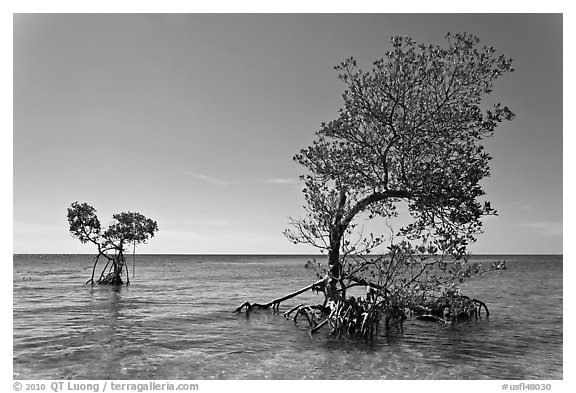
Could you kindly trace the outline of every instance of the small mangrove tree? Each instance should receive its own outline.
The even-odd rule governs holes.
[[[94,260],[91,277],[87,283],[120,285],[124,284],[123,276],[126,280],[126,284],[130,284],[130,276],[125,256],[127,248],[132,245],[134,252],[136,245],[146,243],[158,230],[157,222],[135,212],[124,212],[113,215],[113,220],[107,229],[103,229],[97,216],[95,208],[85,203],[74,202],[68,209],[69,232],[83,243],[91,243],[96,246],[98,252]],[[97,279],[94,278],[99,261],[105,262]]]

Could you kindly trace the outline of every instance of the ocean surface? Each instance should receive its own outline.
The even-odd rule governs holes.
[[[483,264],[505,259],[508,269],[483,275],[463,285],[462,293],[484,301],[490,309],[490,317],[449,327],[440,324],[407,319],[403,334],[393,332],[369,343],[330,336],[325,329],[310,337],[306,324],[298,325],[270,311],[255,311],[248,315],[232,311],[246,300],[264,302],[306,286],[315,280],[315,273],[302,267],[309,258],[305,256],[243,256],[137,255],[133,283],[117,290],[107,286],[84,285],[91,274],[92,257],[88,255],[15,255],[13,261],[13,375],[15,379],[324,379],[519,379],[563,379],[563,277],[562,256],[476,256]],[[281,305],[281,312],[296,304],[322,302],[321,295],[306,293]]]

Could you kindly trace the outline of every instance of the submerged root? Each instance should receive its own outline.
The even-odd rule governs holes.
[[[124,285],[123,274],[126,276],[126,284],[130,283],[129,276],[124,257],[122,253],[114,256],[109,256],[101,250],[98,255],[95,257],[92,269],[92,277],[85,283],[87,284],[91,283],[92,285],[96,284],[113,285]],[[95,274],[97,265],[101,257],[106,258],[106,263],[97,280],[95,280]]]
[[[124,283],[121,277],[120,277],[112,272],[107,275],[98,281],[99,284],[116,285],[121,285]]]
[[[421,304],[417,304],[411,307],[412,313],[416,315],[416,318],[420,320],[442,322],[448,324],[456,323],[463,320],[468,320],[472,318],[477,319],[481,318],[483,308],[485,317],[489,317],[490,313],[485,303],[477,299],[472,299],[467,296],[452,294],[448,294]]]
[[[385,297],[380,289],[374,294],[366,299],[342,296],[341,292],[333,290],[328,284],[329,280],[325,278],[289,294],[272,300],[267,303],[251,303],[247,301],[236,308],[235,312],[249,312],[255,309],[272,309],[274,313],[279,313],[280,304],[309,290],[323,291],[325,296],[324,304],[312,305],[301,303],[284,312],[283,316],[297,324],[300,316],[304,317],[310,329],[310,334],[314,334],[327,325],[331,334],[338,336],[344,334],[368,340],[374,339],[379,333],[380,323],[384,319],[386,334],[394,329],[399,333],[403,333],[403,323],[408,318],[407,310],[418,319],[449,324],[465,319],[480,318],[483,308],[485,316],[490,316],[486,304],[479,300],[456,294],[448,294],[426,301],[422,300],[406,307],[393,298]],[[373,291],[375,288],[367,288]]]

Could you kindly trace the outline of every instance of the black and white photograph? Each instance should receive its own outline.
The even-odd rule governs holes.
[[[526,390],[561,391],[569,370],[564,367],[563,155],[563,13],[442,13],[328,12],[312,13],[123,12],[119,13],[13,12],[12,90],[12,312],[12,374],[6,391],[134,391],[144,381],[146,390],[211,390],[203,381],[374,381],[369,390],[385,391],[387,381],[460,381],[467,390],[476,380],[491,381],[490,391]]]

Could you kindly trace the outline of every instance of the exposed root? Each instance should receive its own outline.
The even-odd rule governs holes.
[[[279,313],[279,307],[282,302],[295,297],[309,290],[323,290],[325,297],[324,304],[320,305],[298,304],[282,314],[285,318],[291,319],[297,324],[300,316],[304,316],[310,328],[310,335],[315,333],[325,326],[329,326],[330,334],[338,336],[344,334],[370,340],[378,335],[381,319],[385,321],[385,329],[388,334],[393,328],[399,333],[403,333],[403,323],[407,318],[406,308],[394,298],[383,288],[367,285],[367,295],[366,299],[351,296],[347,298],[342,295],[343,291],[336,290],[327,277],[289,294],[266,303],[251,303],[247,301],[235,309],[235,313],[245,310],[246,314],[255,309],[272,309],[274,313]],[[483,308],[487,318],[489,314],[486,304],[476,299],[472,299],[466,296],[450,293],[427,301],[423,300],[410,306],[410,311],[417,319],[448,324],[455,323],[460,320],[480,317]],[[353,286],[367,284],[356,281]]]
[[[124,283],[121,277],[117,276],[114,272],[112,272],[108,274],[98,282],[99,284],[116,285],[121,285]]]
[[[484,308],[485,316],[489,317],[490,313],[485,303],[477,299],[472,299],[463,295],[451,294],[447,294],[422,304],[416,304],[411,307],[411,311],[416,315],[416,319],[428,321],[435,321],[450,324],[463,320],[467,320],[473,318],[477,319],[481,318],[482,309]]]
[[[278,313],[280,303],[284,301],[288,300],[305,292],[312,289],[317,290],[324,285],[325,279],[321,279],[310,285],[287,295],[273,300],[269,302],[264,304],[256,303],[251,303],[247,301],[235,309],[235,312],[241,312],[244,307],[247,313],[248,312],[255,308],[260,309],[267,309],[272,307],[273,312]]]
[[[479,318],[481,313],[481,309],[484,308],[486,317],[489,317],[490,314],[488,309],[485,303],[481,301],[476,299],[472,299],[472,301],[476,306],[476,315],[475,313],[476,318]]]
[[[283,314],[285,318],[289,319],[291,313],[297,310],[301,307],[305,306],[305,304],[300,304],[296,306],[287,311]]]
[[[124,273],[126,277],[126,284],[130,284],[129,274],[123,253],[111,256],[107,254],[103,251],[99,249],[99,254],[95,257],[92,269],[92,277],[85,283],[87,284],[91,283],[93,285],[94,283],[108,285],[121,285],[125,283],[122,277]],[[95,274],[97,265],[101,257],[106,258],[106,263],[97,280],[95,280]]]
[[[329,320],[327,317],[326,319],[316,326],[310,330],[310,334],[312,334],[316,333],[319,329],[326,325],[329,321]]]
[[[310,327],[313,328],[317,325],[317,315],[315,311],[312,306],[309,306],[306,305],[299,307],[296,312],[293,319],[294,323],[297,323],[297,319],[299,315],[304,315],[306,318],[308,322]]]

